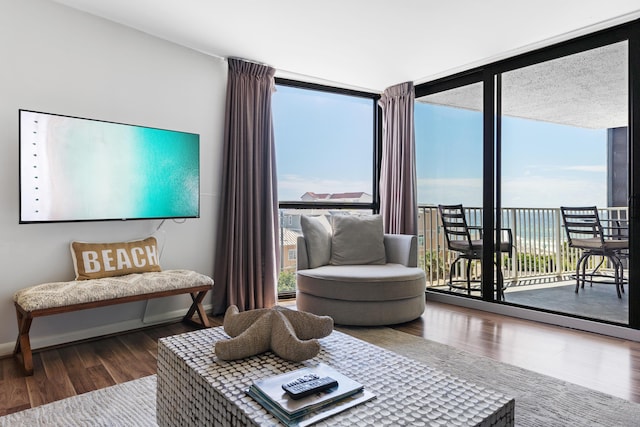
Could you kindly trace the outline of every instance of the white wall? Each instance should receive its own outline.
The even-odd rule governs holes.
[[[73,268],[68,247],[70,240],[99,241],[119,241],[144,237],[154,233],[161,221],[135,221],[41,224],[18,224],[18,108],[191,132],[200,134],[201,150],[201,217],[179,224],[168,220],[159,231],[165,242],[161,263],[163,268],[188,268],[213,276],[215,231],[218,206],[222,149],[224,102],[226,86],[226,63],[221,61],[130,29],[51,2],[39,0],[0,0],[0,355],[11,353],[18,332],[11,295],[18,289],[44,282],[73,279]],[[189,307],[189,298],[185,296],[142,303],[134,303],[34,319],[31,336],[33,348],[145,325],[143,317],[160,320],[177,315],[174,310]]]

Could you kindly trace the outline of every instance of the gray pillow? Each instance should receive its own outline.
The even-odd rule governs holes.
[[[333,215],[332,220],[333,235],[332,239],[330,264],[337,265],[386,264],[386,257],[384,243],[384,235],[382,217],[379,215],[359,216],[351,215]]]
[[[301,218],[301,226],[307,249],[309,268],[314,268],[328,264],[331,256],[331,227],[328,221],[324,216],[312,217],[303,215]]]

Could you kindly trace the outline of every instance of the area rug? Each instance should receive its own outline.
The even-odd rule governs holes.
[[[66,427],[83,426],[138,427],[157,426],[155,415],[156,399],[156,375],[151,375],[143,378],[68,398],[19,412],[0,417],[0,426],[4,427],[29,426],[47,426]]]
[[[387,328],[353,328],[340,327],[340,331],[378,346],[385,348],[443,371],[514,398],[516,403],[515,420],[517,426],[542,426],[546,427],[593,426],[640,426],[640,404],[636,404],[623,399],[507,364],[502,363],[458,349]]]
[[[433,367],[515,398],[516,402],[516,426],[568,427],[573,426],[640,426],[640,405],[622,399],[506,364],[501,363],[438,343],[386,328],[351,328],[339,327],[339,331],[427,364]],[[155,398],[156,376],[149,376],[144,378],[62,400],[0,418],[0,426],[155,426]]]

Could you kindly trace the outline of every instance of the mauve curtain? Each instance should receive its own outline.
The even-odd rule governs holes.
[[[383,218],[385,233],[417,235],[417,200],[415,154],[414,109],[414,88],[412,82],[406,82],[386,89],[378,102],[382,109],[383,119],[382,153],[380,183],[380,212]]]
[[[276,302],[279,257],[278,234],[278,214],[275,157],[271,102],[274,85],[274,68],[237,59],[228,59],[229,67],[226,102],[222,188],[217,236],[213,294],[214,314],[222,314],[229,305],[237,305],[240,311],[274,306]]]

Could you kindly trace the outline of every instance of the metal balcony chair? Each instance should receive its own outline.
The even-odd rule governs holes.
[[[622,259],[626,257],[629,246],[628,236],[623,230],[627,229],[619,224],[603,227],[596,205],[587,207],[560,207],[569,247],[582,250],[582,254],[578,260],[576,267],[576,285],[575,292],[578,293],[580,287],[584,288],[585,282],[589,281],[591,285],[595,283],[610,283],[615,285],[618,297],[621,298],[624,291],[625,280]],[[613,267],[614,272],[613,281],[610,280],[611,276],[598,272],[607,258]],[[599,256],[603,258],[591,272],[587,274],[587,267],[588,259],[592,256]]]
[[[480,280],[471,280],[471,265],[473,260],[482,260],[483,244],[481,231],[481,227],[468,226],[465,215],[463,205],[460,204],[456,205],[437,205],[440,215],[448,249],[459,254],[451,264],[449,274],[449,288],[466,289],[468,294],[473,290],[480,290],[471,286],[472,281],[479,284]],[[513,246],[513,242],[511,229],[500,229],[505,232],[507,237],[505,241],[501,241],[495,248],[496,253],[506,253],[511,259]],[[466,280],[453,280],[453,274],[455,266],[460,260],[466,260]],[[504,285],[499,289],[498,296],[501,300],[504,298],[503,292],[505,288]],[[502,284],[502,273],[500,268],[496,268],[499,280]],[[466,287],[455,284],[457,283],[466,283]],[[497,267],[498,265],[497,260],[493,260]],[[472,238],[472,232],[476,238]]]

